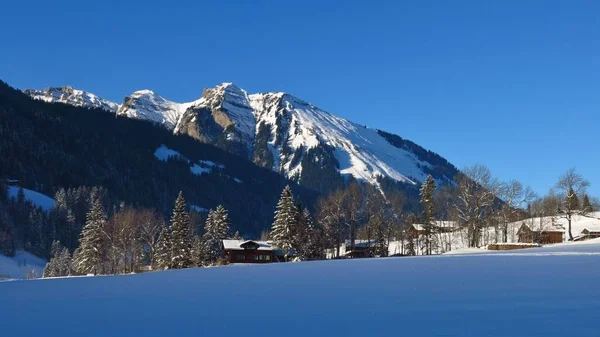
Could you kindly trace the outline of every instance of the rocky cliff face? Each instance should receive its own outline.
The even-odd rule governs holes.
[[[120,106],[79,90],[50,88],[43,91],[25,90],[29,95],[41,99],[82,106],[105,107],[119,115],[146,120],[163,125],[175,133],[188,135],[201,142],[211,144],[253,161],[257,165],[270,169],[315,189],[328,190],[338,187],[346,178],[352,177],[378,186],[383,178],[411,185],[419,185],[429,173],[441,184],[451,181],[458,170],[440,156],[396,135],[356,124],[327,112],[303,100],[286,93],[265,93],[251,94],[231,83],[224,83],[212,88],[205,89],[201,97],[193,102],[181,103],[172,102],[149,90],[137,91],[127,97]]]

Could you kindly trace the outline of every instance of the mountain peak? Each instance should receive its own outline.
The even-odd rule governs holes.
[[[43,90],[29,89],[24,90],[23,92],[35,99],[41,100],[52,103],[63,103],[81,107],[94,108],[99,108],[111,112],[116,112],[119,106],[118,104],[101,98],[91,93],[81,90],[75,89],[71,86],[62,86],[58,87],[49,87]]]
[[[133,93],[132,96],[158,96],[153,90],[145,89],[141,89],[143,90],[138,90]]]

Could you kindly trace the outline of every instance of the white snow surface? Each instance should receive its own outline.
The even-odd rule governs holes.
[[[38,192],[24,188],[23,191],[26,199],[32,202],[36,206],[41,208],[46,211],[50,210],[54,205],[55,200],[48,196]],[[13,186],[9,186],[9,197],[16,198],[20,187]]]
[[[187,161],[190,166],[190,172],[195,175],[210,174],[214,168],[222,169],[226,166],[211,161],[205,160],[199,160],[198,163],[194,163],[187,158],[176,151],[169,148],[163,144],[157,148],[153,155],[160,161],[166,161],[170,158],[178,158],[182,160]]]
[[[101,98],[91,93],[81,90],[75,89],[69,86],[62,87],[52,87],[42,90],[29,89],[23,91],[34,99],[42,100],[46,102],[56,102],[68,104],[81,107],[100,108],[115,113],[119,107],[119,104]]]
[[[288,146],[303,153],[314,147],[325,144],[333,147],[335,156],[340,165],[339,170],[342,175],[351,175],[358,179],[377,184],[377,177],[385,176],[401,182],[417,183],[425,179],[424,167],[431,167],[430,163],[417,159],[412,152],[394,147],[374,129],[359,125],[334,115],[291,95],[279,92],[250,94],[232,83],[223,83],[213,88],[206,89],[200,98],[192,102],[178,103],[166,99],[149,90],[139,90],[130,95],[118,109],[117,114],[147,120],[161,124],[177,133],[179,128],[179,123],[187,109],[191,107],[205,107],[225,113],[233,123],[241,139],[234,133],[227,134],[226,139],[242,141],[251,151],[256,134],[262,124],[271,126],[271,136],[267,145],[273,156],[273,170],[283,174],[290,178],[298,177],[302,171],[301,160],[293,161],[293,155],[283,155],[283,147]],[[52,96],[48,100],[57,100]]]
[[[197,103],[197,101],[182,103],[177,103],[166,99],[151,90],[139,90],[130,95],[118,109],[117,114],[133,118],[151,121],[162,125],[169,129],[174,129],[184,112],[191,106]]]
[[[47,262],[46,260],[38,257],[25,251],[20,250],[16,252],[14,257],[10,257],[0,254],[0,280],[13,279],[25,279],[29,276],[34,276],[37,278],[43,277],[43,271]]]
[[[3,334],[9,336],[79,336],[84,332],[85,336],[282,336],[458,336],[465,337],[598,336],[600,305],[600,268],[592,267],[600,264],[600,243],[596,242],[584,245],[567,245],[546,250],[544,254],[532,254],[533,249],[503,254],[466,255],[345,260],[232,266],[155,272],[135,275],[0,282],[0,313]]]
[[[292,163],[293,156],[285,158],[280,154],[284,143],[294,149],[309,149],[322,144],[326,144],[333,147],[335,156],[340,165],[339,170],[341,174],[347,174],[376,185],[378,176],[386,176],[399,181],[414,183],[424,180],[426,176],[420,166],[431,167],[429,163],[419,161],[411,152],[393,146],[373,129],[353,123],[324,111],[313,105],[288,94],[281,93],[251,94],[250,98],[257,120],[257,125],[266,124],[271,126],[272,134],[270,145],[276,159],[274,170],[286,173],[290,178],[301,172],[301,162]],[[285,130],[279,130],[278,120]]]

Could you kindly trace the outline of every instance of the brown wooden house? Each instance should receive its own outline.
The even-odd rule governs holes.
[[[541,230],[533,230],[528,226],[524,222],[517,232],[518,238],[518,242],[525,243],[536,243],[545,244],[560,243],[564,241],[564,235],[565,229],[561,226],[556,224],[552,224],[544,226]]]
[[[270,241],[240,240],[222,240],[226,260],[230,263],[260,263],[283,262],[285,261],[285,252],[272,246]],[[293,250],[288,253],[288,259],[295,256],[295,252]]]

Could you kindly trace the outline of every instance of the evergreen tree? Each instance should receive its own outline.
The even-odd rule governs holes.
[[[56,241],[52,241],[52,257],[46,265],[43,275],[44,278],[52,277],[56,277],[69,276],[71,273],[71,257],[67,248],[62,248],[60,242]]]
[[[579,210],[580,206],[579,201],[579,199],[577,195],[573,189],[570,189],[568,193],[567,194],[566,199],[567,209],[572,210]]]
[[[64,247],[61,251],[59,257],[58,270],[59,276],[70,276],[71,274],[71,256],[69,252],[68,248]]]
[[[299,249],[299,254],[301,255],[301,259],[306,260],[318,260],[324,258],[324,247],[322,235],[322,231],[318,228],[316,226],[307,208],[305,208],[302,213],[302,226],[306,229],[303,231],[305,234],[303,243]]]
[[[588,214],[594,211],[594,209],[591,203],[587,194],[584,194],[582,202],[582,213],[585,214],[583,215]]]
[[[172,255],[172,243],[171,239],[170,230],[167,226],[164,226],[160,232],[159,236],[157,240],[155,256],[155,267],[160,270],[167,269],[171,267]]]
[[[271,238],[273,241],[273,245],[281,249],[285,252],[285,258],[287,259],[294,244],[294,231],[297,220],[297,210],[290,186],[289,185],[284,188],[276,208],[274,221],[271,232]]]
[[[189,214],[186,212],[187,206],[182,192],[180,192],[176,200],[171,221],[171,236],[173,251],[171,267],[175,269],[186,268],[192,266],[191,245],[191,234]]]
[[[92,202],[92,206],[86,217],[86,224],[83,229],[80,238],[80,245],[78,253],[75,260],[75,267],[79,273],[94,273],[95,275],[102,272],[101,266],[103,262],[106,240],[104,229],[106,222],[106,215],[101,202],[100,198],[94,198]]]
[[[240,234],[239,231],[237,231],[234,233],[233,240],[243,240],[243,239]]]
[[[437,185],[430,174],[420,189],[420,198],[424,211],[423,216],[424,220],[424,224],[425,234],[424,232],[426,249],[427,254],[431,254],[431,236],[435,225],[435,220],[434,193]]]
[[[222,240],[227,238],[230,232],[228,214],[223,206],[219,205],[214,211],[210,209],[205,226],[205,234],[203,235],[203,239],[207,253],[208,262],[214,262],[223,257],[224,253],[223,249]]]
[[[193,265],[199,267],[203,266],[205,262],[209,259],[206,247],[207,246],[204,241],[201,237],[196,235],[192,242],[192,261]]]
[[[7,204],[9,199],[8,195],[9,190],[8,185],[3,179],[0,179],[0,204]]]

